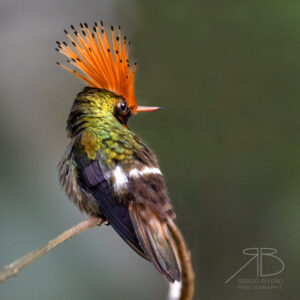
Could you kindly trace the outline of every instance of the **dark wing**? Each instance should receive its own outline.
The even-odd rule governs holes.
[[[97,160],[94,160],[89,164],[78,171],[79,178],[78,179],[80,186],[92,195],[97,201],[101,212],[115,230],[128,244],[130,246],[139,254],[146,259],[148,259],[139,243],[134,230],[129,214],[128,207],[121,203],[114,197],[112,187],[107,181],[104,176]]]

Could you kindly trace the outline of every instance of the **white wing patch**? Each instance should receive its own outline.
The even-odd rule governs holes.
[[[129,177],[136,178],[140,177],[139,176],[139,170],[135,168],[131,170],[130,169],[129,176]]]
[[[128,178],[137,178],[141,177],[145,175],[153,174],[162,175],[162,173],[159,168],[153,167],[149,167],[147,166],[140,170],[136,168],[133,169],[128,172],[124,172],[124,171],[121,166],[117,166],[115,169],[108,173],[106,177],[110,177],[113,183],[114,189],[114,191],[118,193],[122,193],[127,186],[128,180]]]
[[[126,186],[128,182],[127,176],[126,175],[123,170],[120,166],[118,166],[112,171],[111,176],[113,179],[114,190],[117,191],[123,190]]]
[[[159,168],[154,167],[150,167],[146,166],[141,170],[135,169],[137,168],[132,169],[129,173],[129,176],[133,178],[137,178],[143,176],[143,175],[154,174],[162,175],[162,174]]]

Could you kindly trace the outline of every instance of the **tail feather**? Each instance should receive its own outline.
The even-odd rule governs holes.
[[[180,271],[178,263],[171,243],[169,239],[169,235],[167,227],[167,224],[163,224],[154,214],[151,214],[150,220],[146,222],[141,216],[141,212],[139,206],[131,203],[129,206],[129,211],[131,220],[136,234],[141,246],[159,272],[170,282],[180,281]]]

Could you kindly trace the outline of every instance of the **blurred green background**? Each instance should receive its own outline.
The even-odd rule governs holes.
[[[75,96],[84,86],[78,79],[56,66],[55,61],[64,59],[54,51],[55,41],[64,39],[63,29],[72,24],[102,20],[107,24],[121,25],[133,44],[131,56],[139,62],[136,80],[136,97],[140,105],[158,105],[166,108],[158,113],[138,115],[130,120],[129,126],[148,143],[158,156],[177,215],[177,221],[191,250],[196,277],[196,299],[299,299],[299,280],[300,244],[299,240],[300,154],[300,99],[300,1],[265,1],[189,1],[169,0],[165,1],[29,0],[0,0],[0,7],[0,140],[0,267],[40,246],[66,229],[85,218],[66,198],[59,186],[57,176],[57,165],[67,143],[65,124],[69,109]],[[151,264],[138,257],[109,227],[104,226],[85,233],[61,246],[23,271],[16,279],[11,279],[0,286],[0,300],[21,299],[165,299],[168,286]],[[285,270],[273,278],[281,279],[281,287],[266,290],[238,288],[239,279],[256,279],[256,262],[251,263],[227,284],[226,280],[250,259],[240,252],[249,247],[268,247],[278,249],[277,255],[285,262]],[[264,258],[264,272],[275,272],[281,266],[271,258]]]

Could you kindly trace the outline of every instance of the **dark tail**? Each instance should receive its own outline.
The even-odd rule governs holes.
[[[136,235],[144,251],[156,268],[169,282],[180,281],[180,269],[176,257],[171,238],[168,228],[167,223],[163,223],[156,217],[154,213],[148,213],[146,220],[142,216],[144,212],[142,208],[135,204],[131,203],[129,206],[129,213]]]

